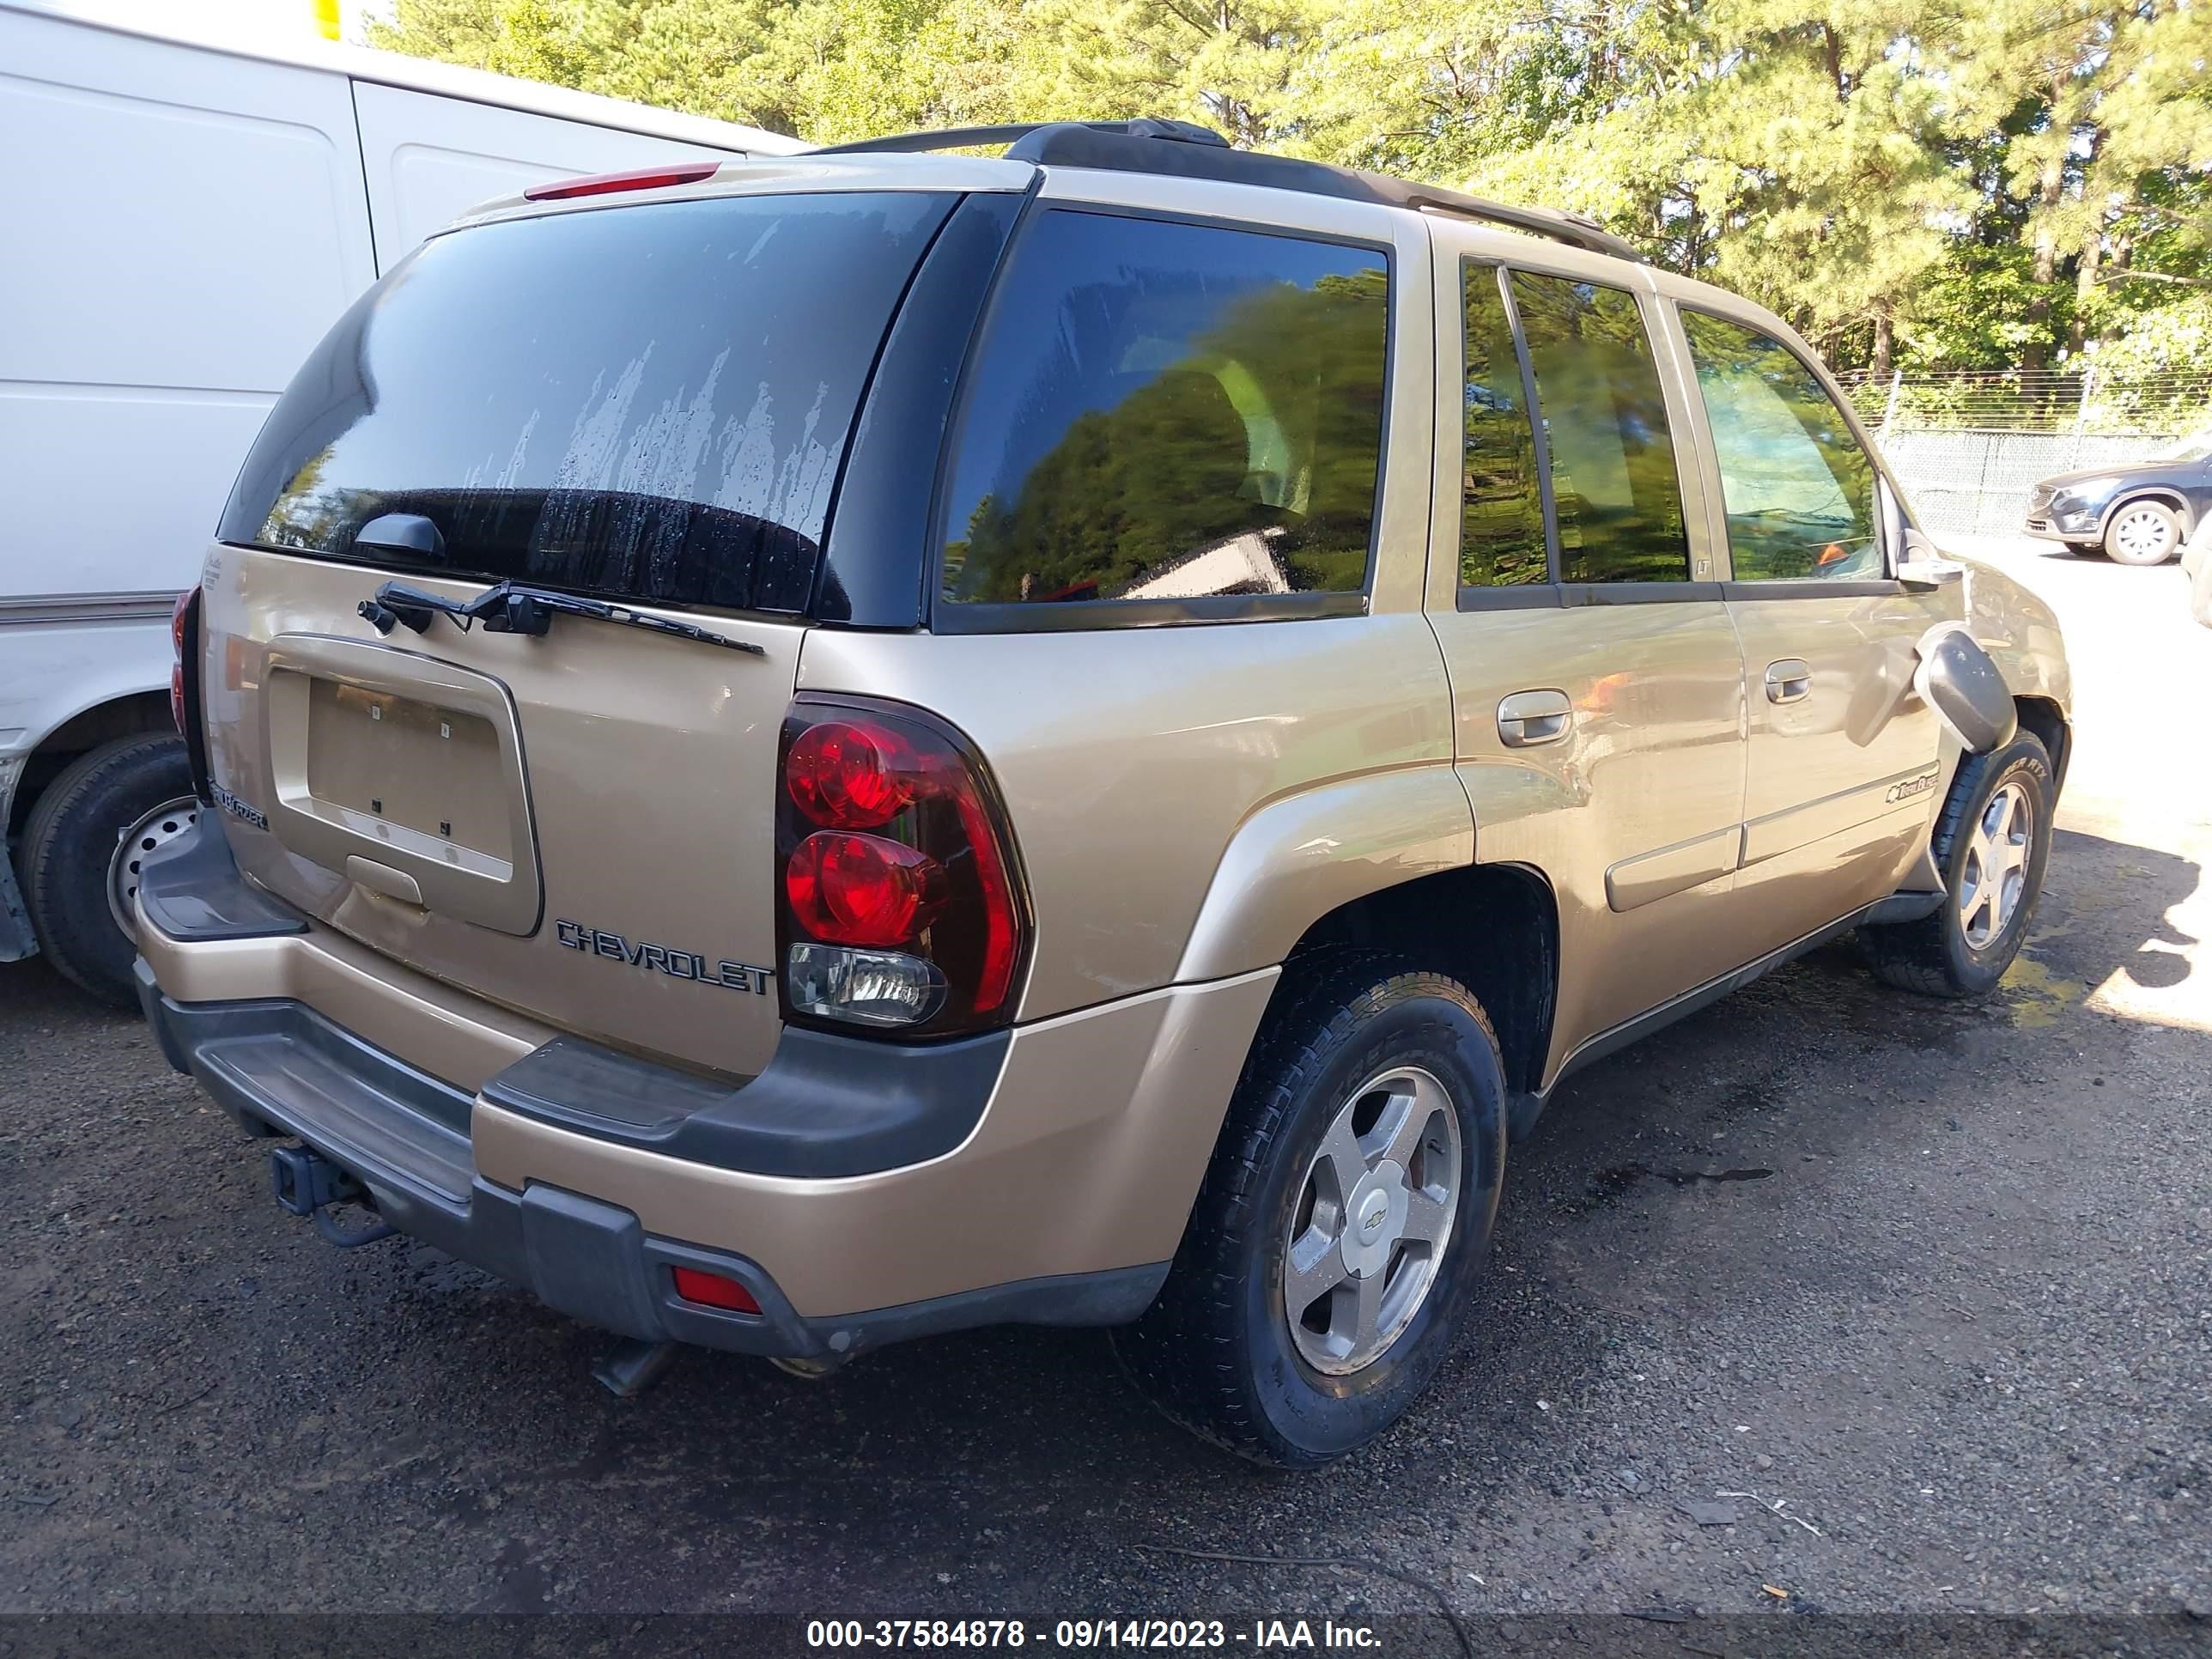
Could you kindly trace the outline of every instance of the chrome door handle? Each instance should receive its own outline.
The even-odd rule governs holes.
[[[1770,702],[1783,704],[1801,701],[1810,696],[1812,672],[1808,665],[1801,659],[1784,659],[1770,664],[1765,673],[1765,690]]]
[[[1504,697],[1497,707],[1497,728],[1501,740],[1509,747],[1528,747],[1559,742],[1569,734],[1573,707],[1565,693],[1556,690],[1537,690],[1516,693]]]

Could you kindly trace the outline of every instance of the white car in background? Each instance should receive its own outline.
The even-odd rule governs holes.
[[[171,604],[191,584],[246,452],[294,370],[349,303],[427,235],[485,198],[580,173],[789,153],[805,147],[775,134],[407,58],[311,43],[281,54],[155,33],[24,0],[0,0],[0,962],[44,951],[62,973],[99,996],[129,1004],[133,948],[126,932],[137,854],[188,825],[196,806],[169,709]]]

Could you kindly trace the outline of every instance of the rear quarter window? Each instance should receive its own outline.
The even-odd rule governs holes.
[[[970,368],[948,486],[940,598],[949,604],[1079,604],[1359,592],[1364,586],[1380,479],[1389,313],[1388,255],[1382,250],[1234,228],[1055,209],[1033,222],[1010,257]]]
[[[946,193],[871,192],[740,197],[639,204],[495,222],[433,239],[360,301],[322,343],[273,410],[244,467],[219,531],[221,539],[429,574],[517,580],[649,603],[797,612],[808,603],[838,471],[876,352],[908,277],[957,198]],[[442,551],[417,558],[354,545],[363,526],[388,512],[427,516],[441,532]]]

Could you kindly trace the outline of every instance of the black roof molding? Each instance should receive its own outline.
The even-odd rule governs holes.
[[[1071,122],[981,126],[902,134],[825,148],[814,153],[915,153],[1004,143],[1006,157],[1036,164],[1158,174],[1268,187],[1425,211],[1487,222],[1624,259],[1647,262],[1643,252],[1583,216],[1550,209],[1504,204],[1446,188],[1320,162],[1231,148],[1220,134],[1194,124],[1150,118],[1124,122]]]

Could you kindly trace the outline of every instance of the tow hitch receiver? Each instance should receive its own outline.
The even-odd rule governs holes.
[[[392,1236],[398,1230],[380,1219],[363,1229],[351,1230],[343,1227],[330,1212],[331,1206],[350,1201],[374,1208],[368,1192],[341,1167],[307,1147],[274,1149],[270,1155],[273,1188],[277,1203],[288,1212],[312,1219],[320,1237],[339,1249],[352,1249]]]

